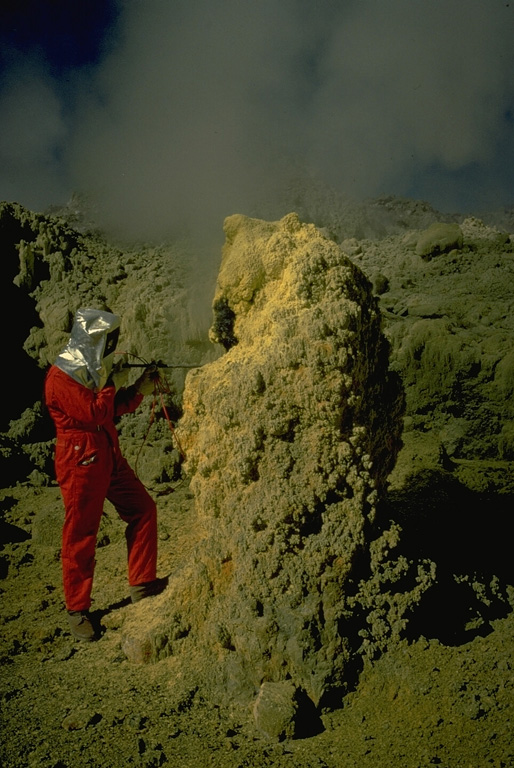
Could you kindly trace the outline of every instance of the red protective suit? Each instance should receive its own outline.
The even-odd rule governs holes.
[[[55,468],[65,507],[65,516],[62,541],[62,561],[64,592],[67,609],[73,611],[89,610],[95,561],[96,541],[105,498],[109,500],[127,525],[126,531],[129,585],[134,586],[156,579],[157,543],[156,505],[121,453],[114,418],[135,410],[143,398],[133,386],[117,391],[110,384],[97,392],[81,384],[55,365],[50,368],[45,381],[45,402],[56,428]]]

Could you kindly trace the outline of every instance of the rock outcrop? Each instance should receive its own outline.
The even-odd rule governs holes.
[[[395,544],[395,530],[381,531],[376,521],[378,500],[400,447],[403,394],[398,378],[388,369],[388,347],[370,282],[333,241],[292,213],[275,224],[234,215],[225,221],[226,242],[214,300],[215,318],[210,337],[228,348],[223,357],[188,374],[184,394],[184,415],[176,429],[186,454],[202,537],[188,575],[179,573],[160,604],[173,606],[173,631],[155,628],[153,648],[167,646],[173,655],[188,647],[180,640],[187,636],[215,698],[250,702],[261,688],[256,707],[260,722],[269,719],[263,709],[268,698],[260,686],[289,680],[292,713],[300,710],[302,697],[318,707],[347,686],[355,672],[357,655],[387,639],[402,623],[402,610],[389,594],[396,616],[391,620],[377,598],[383,590],[388,554]],[[128,636],[124,648],[137,660],[138,651]]]

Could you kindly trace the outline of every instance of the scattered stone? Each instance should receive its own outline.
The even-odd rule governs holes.
[[[253,714],[256,727],[266,736],[271,739],[281,740],[294,737],[296,728],[295,721],[298,708],[296,687],[290,680],[280,682],[264,682],[261,686],[253,707]]]
[[[153,656],[153,650],[151,640],[151,638],[147,635],[143,633],[140,635],[134,635],[124,636],[121,641],[121,649],[129,661],[138,664],[144,664],[150,662]]]
[[[454,249],[461,249],[463,244],[463,234],[459,225],[455,223],[444,223],[438,222],[433,224],[419,236],[415,252],[425,260],[428,261],[440,254],[448,252]]]
[[[62,722],[62,727],[68,731],[80,730],[85,728],[91,724],[96,724],[101,719],[101,715],[98,713],[92,713],[86,709],[81,709],[70,712]]]

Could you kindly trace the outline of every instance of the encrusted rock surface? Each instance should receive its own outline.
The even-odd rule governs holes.
[[[227,338],[227,316],[233,320],[228,351],[214,362],[188,374],[184,394],[184,415],[176,430],[184,450],[203,537],[184,589],[184,574],[178,575],[167,598],[191,643],[206,654],[205,667],[220,696],[249,701],[264,681],[279,682],[288,679],[317,705],[334,691],[343,689],[353,673],[359,633],[374,600],[355,618],[356,605],[366,602],[357,581],[384,560],[384,546],[369,543],[377,537],[375,522],[378,499],[400,446],[403,393],[398,380],[388,369],[388,349],[370,282],[333,241],[291,214],[275,224],[233,215],[225,223],[226,242],[213,307],[223,307],[223,340]],[[218,316],[210,332],[214,342],[220,337]]]

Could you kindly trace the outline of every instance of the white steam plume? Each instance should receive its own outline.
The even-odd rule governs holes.
[[[30,140],[18,128],[30,91],[29,82],[12,81],[2,97],[3,156],[10,158],[0,191],[28,195],[31,189],[50,203],[65,181],[71,191],[94,191],[106,222],[127,236],[162,237],[186,227],[220,231],[224,216],[237,212],[252,212],[262,199],[274,199],[290,171],[312,174],[352,197],[394,194],[423,198],[444,209],[482,208],[514,203],[514,4],[498,0],[357,0],[312,2],[308,0],[194,0],[127,0],[120,4],[120,18],[108,51],[94,72],[83,72],[73,83],[73,110],[62,117],[63,105],[56,100],[56,83],[40,72],[38,90],[49,97],[30,97],[37,120]]]

